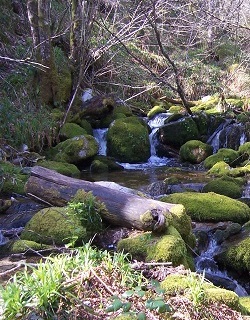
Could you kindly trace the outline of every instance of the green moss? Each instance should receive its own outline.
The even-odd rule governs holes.
[[[204,102],[202,101],[199,103],[194,107],[192,107],[192,111],[195,112],[202,111],[200,110],[210,111],[210,113],[218,113],[217,106],[217,105],[219,101],[219,96],[211,96],[211,98]]]
[[[146,124],[142,123],[138,118],[134,117],[127,117],[127,118],[115,120],[109,128],[107,135],[107,153],[114,158],[119,161],[132,163],[143,162],[147,161],[150,156],[150,145],[147,127],[146,128]]]
[[[208,171],[208,175],[209,174],[216,176],[223,176],[240,177],[244,176],[250,173],[250,165],[246,165],[242,167],[231,168],[228,164],[223,161],[221,161],[217,163]]]
[[[201,112],[197,114],[196,114],[193,118],[198,128],[198,130],[201,136],[205,136],[206,137],[208,133],[208,130],[210,126],[210,119],[208,115],[205,113]]]
[[[78,124],[74,123],[65,123],[61,128],[59,132],[60,139],[63,140],[64,140],[76,137],[76,136],[80,136],[88,133],[81,127]]]
[[[215,179],[207,183],[204,187],[202,191],[203,192],[213,192],[219,194],[224,195],[228,197],[236,199],[241,197],[242,193],[242,190],[243,180],[241,184],[239,184],[239,180],[235,178],[225,176],[225,177]]]
[[[67,57],[65,55],[62,49],[58,47],[54,47],[54,53],[56,68],[56,74],[58,83],[57,84],[56,100],[56,104],[61,104],[66,102],[69,100],[71,93],[72,85],[72,81],[71,72]]]
[[[60,245],[65,244],[69,242],[74,238],[76,238],[80,241],[88,241],[87,236],[86,229],[82,226],[81,221],[77,215],[69,214],[69,209],[66,207],[52,207],[43,209],[36,213],[26,225],[21,235],[21,240],[29,240],[34,241],[39,243],[50,244],[55,244]]]
[[[239,147],[238,151],[240,155],[244,155],[246,157],[243,159],[248,159],[250,155],[250,142],[247,142],[245,143]]]
[[[25,185],[28,179],[28,175],[27,175],[20,174],[16,175],[9,180],[5,180],[5,181],[2,188],[2,192],[7,193],[14,193],[24,195],[25,193]]]
[[[232,165],[235,166],[239,157],[239,152],[236,151],[232,149],[224,148],[220,148],[217,153],[212,155],[205,159],[204,164],[205,168],[208,169],[212,168],[217,162],[223,161],[232,166]]]
[[[104,167],[108,169],[107,171],[119,171],[124,170],[124,167],[120,165],[116,162],[114,158],[101,155],[97,155],[94,159],[94,160],[91,165],[91,172],[92,170],[92,165],[94,161],[99,161],[97,162],[102,163],[102,166],[106,166]]]
[[[104,172],[108,172],[109,170],[108,165],[103,162],[99,160],[94,160],[91,164],[90,168],[91,172],[95,172],[97,173]]]
[[[118,250],[127,252],[132,255],[134,259],[150,261],[155,261],[172,262],[174,266],[183,265],[188,268],[187,250],[184,242],[179,233],[173,226],[169,226],[167,232],[163,235],[156,235],[150,232],[146,232],[142,234],[132,237],[120,240],[117,247]]]
[[[61,174],[71,177],[79,177],[80,175],[80,171],[75,165],[67,163],[52,161],[48,161],[42,160],[44,161],[39,161],[37,164],[40,166],[53,170]]]
[[[22,170],[21,167],[13,165],[12,163],[8,162],[1,161],[0,164],[0,189],[3,193],[7,193],[9,194],[14,193],[21,194],[25,194],[24,186],[28,179],[28,175],[22,174]]]
[[[215,302],[228,305],[230,308],[238,310],[240,309],[239,298],[236,293],[228,290],[216,287],[210,283],[204,281],[203,286],[205,297],[205,302],[212,303],[210,302]],[[193,286],[190,280],[189,275],[181,275],[173,274],[168,276],[165,280],[161,282],[161,287],[165,290],[165,294],[171,296],[178,294],[183,294],[189,298],[191,298],[190,294],[192,293]],[[197,282],[201,281],[197,275]],[[192,275],[195,276],[195,274]]]
[[[240,223],[244,223],[250,219],[250,208],[245,204],[241,202],[231,198],[211,192],[207,193],[186,192],[184,193],[177,193],[162,197],[161,200],[162,201],[170,203],[179,203],[183,205],[186,209],[186,213],[190,216],[192,220],[199,221],[231,221]]]
[[[2,247],[1,248],[2,253],[5,254],[13,254],[22,253],[35,250],[36,251],[45,249],[50,248],[50,246],[38,243],[33,241],[25,240],[14,240],[9,242]]]
[[[246,296],[248,297],[239,297],[239,301],[241,306],[242,313],[246,315],[250,315],[250,296]]]
[[[188,268],[187,262],[186,260],[187,250],[184,242],[180,235],[178,236],[169,234],[169,235],[162,236],[156,243],[149,244],[149,248],[148,246],[146,261],[153,261],[172,262],[173,266],[183,265]]]
[[[166,112],[166,109],[164,107],[157,105],[155,106],[147,113],[147,117],[150,119],[154,117],[157,114]]]
[[[171,296],[175,296],[176,294],[183,293],[188,287],[188,280],[187,276],[183,275],[173,274],[169,274],[166,279],[161,282],[161,288],[163,288],[165,292],[165,294]]]
[[[117,250],[119,251],[123,251],[128,253],[134,258],[140,260],[145,260],[147,256],[147,247],[151,240],[152,234],[151,232],[145,232],[141,234],[136,236],[123,239],[120,240],[117,245]]]
[[[82,128],[83,128],[88,135],[93,135],[93,130],[91,125],[86,119],[82,118],[81,118],[79,113],[73,115],[72,114],[69,118],[68,122],[77,124]]]
[[[176,147],[180,147],[185,143],[190,140],[196,140],[200,137],[197,126],[194,120],[190,117],[186,117],[178,121],[170,122],[159,128],[159,133],[160,139],[163,144],[167,144]]]
[[[248,238],[243,240],[239,243],[235,245],[231,245],[228,249],[217,256],[217,261],[224,266],[230,269],[232,269],[239,273],[249,272],[250,270],[250,239]]]
[[[180,151],[180,157],[182,161],[186,161],[191,163],[196,164],[200,163],[213,153],[213,147],[209,145],[198,140],[191,140],[182,145],[181,147],[179,153]]]
[[[193,247],[195,243],[195,239],[193,234],[192,231],[192,224],[190,216],[187,214],[185,209],[183,205],[179,204],[177,204],[168,209],[170,214],[167,214],[166,217],[168,225],[170,225],[174,226],[186,243],[192,247]]]
[[[84,135],[69,139],[68,139],[60,143],[56,146],[53,148],[52,153],[54,156],[53,160],[60,162],[66,162],[76,164],[78,164],[85,160],[94,156],[97,154],[99,148],[98,144],[95,139],[95,138],[89,135]]]
[[[170,107],[169,110],[170,113],[177,113],[184,112],[184,108],[178,105],[174,105]]]
[[[208,172],[208,174],[214,175],[217,176],[229,175],[231,168],[225,161],[218,161],[218,162],[214,164]]]
[[[216,302],[222,304],[224,304],[235,310],[240,310],[239,299],[238,295],[235,292],[227,290],[222,288],[213,287],[205,290],[206,300],[208,303],[212,303]]]

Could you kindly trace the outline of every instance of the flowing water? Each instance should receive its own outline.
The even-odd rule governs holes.
[[[151,145],[151,155],[147,162],[138,164],[121,163],[125,170],[117,172],[93,173],[86,171],[82,171],[82,178],[91,181],[110,181],[115,182],[123,186],[138,190],[145,191],[146,187],[156,182],[162,181],[167,178],[175,178],[179,184],[191,183],[198,184],[202,183],[207,179],[205,172],[196,166],[182,167],[177,159],[161,158],[157,156],[155,146],[157,142],[157,130],[163,125],[165,120],[169,117],[170,113],[164,113],[156,116],[148,122],[151,132],[149,137]],[[206,277],[213,282],[229,288],[234,291],[240,296],[248,295],[246,290],[237,283],[237,281],[229,277],[226,271],[221,271],[213,258],[219,248],[212,234],[208,232],[208,246],[202,250],[195,260],[196,268],[197,272],[202,272],[205,270]],[[99,155],[106,155],[107,149],[106,135],[108,129],[94,129],[94,136],[99,144]],[[221,125],[216,132],[212,135],[208,141],[213,147],[215,153],[221,146],[221,132],[230,126],[230,122],[226,122]],[[245,130],[241,130],[240,144],[243,144],[246,140]],[[0,245],[6,243],[7,239],[0,230]],[[177,167],[182,169],[174,172],[168,169],[171,167]],[[246,196],[250,198],[250,188],[245,191]]]
[[[212,233],[208,233],[208,244],[206,248],[195,258],[195,264],[197,273],[205,273],[205,277],[213,283],[218,286],[220,286],[233,291],[239,296],[247,296],[248,293],[243,286],[239,284],[236,280],[229,276],[226,270],[220,270],[215,260],[214,261],[214,256],[220,251],[220,247],[217,242],[214,238]]]

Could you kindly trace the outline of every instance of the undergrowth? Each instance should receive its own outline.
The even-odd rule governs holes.
[[[2,307],[4,320],[20,319],[41,319],[52,320],[67,319],[71,320],[76,319],[84,320],[93,319],[135,319],[142,320],[147,319],[151,320],[168,319],[183,319],[185,313],[185,319],[195,320],[216,319],[224,319],[237,320],[242,319],[239,313],[225,306],[213,303],[209,305],[205,302],[204,277],[198,277],[190,273],[188,277],[188,295],[177,295],[170,297],[164,292],[156,275],[164,266],[153,263],[149,273],[144,275],[145,267],[144,263],[135,262],[132,265],[128,255],[122,253],[97,250],[88,243],[81,247],[60,255],[47,257],[36,264],[24,264],[24,269],[16,274],[4,285],[0,287],[0,315]]]

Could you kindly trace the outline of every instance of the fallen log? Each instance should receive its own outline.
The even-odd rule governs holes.
[[[112,189],[93,182],[71,178],[60,174],[54,171],[38,166],[32,168],[31,174],[26,184],[26,194],[31,197],[42,200],[44,202],[50,205],[57,206],[63,206],[67,204],[80,188],[87,192],[91,191],[94,196],[105,204],[108,211],[102,218],[111,224],[125,227],[134,228],[141,230],[149,230],[159,232],[165,229],[166,216],[175,205],[162,202],[117,190]]]

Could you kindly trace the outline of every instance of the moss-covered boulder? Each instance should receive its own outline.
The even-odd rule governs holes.
[[[61,174],[71,177],[79,177],[80,175],[80,170],[73,164],[62,162],[52,161],[42,160],[37,163],[38,165],[55,171]]]
[[[116,171],[120,171],[124,169],[124,167],[118,164],[113,158],[99,155],[101,156],[96,156],[92,163],[91,164],[90,168],[91,172],[105,172]]]
[[[193,292],[194,288],[200,288],[204,293],[204,303],[214,303],[225,304],[231,308],[236,310],[240,310],[239,298],[237,294],[231,291],[225,289],[219,288],[210,283],[203,281],[201,284],[201,278],[197,275],[193,274],[189,275],[183,275],[174,274],[166,276],[166,279],[161,282],[161,288],[164,289],[166,295],[172,296],[178,294],[184,294],[188,298],[192,300],[192,296],[196,293]]]
[[[227,268],[235,271],[240,274],[241,273],[250,272],[250,238],[246,238],[238,243],[239,244],[232,245],[222,252],[216,256],[216,261],[221,265]]]
[[[11,255],[9,254],[25,253],[30,252],[47,249],[51,247],[50,246],[39,243],[33,241],[27,240],[11,240],[3,246],[1,246],[1,254],[6,254]]]
[[[204,164],[205,168],[208,169],[212,168],[217,162],[223,161],[231,166],[236,166],[237,162],[237,161],[239,158],[239,152],[232,149],[226,148],[220,148],[217,153],[210,156],[205,159]]]
[[[52,160],[60,162],[64,162],[76,164],[76,165],[81,164],[85,161],[97,155],[99,147],[97,142],[93,136],[87,135],[83,135],[74,138],[65,140],[57,145],[52,149]]]
[[[151,109],[150,110],[147,114],[147,116],[150,120],[151,119],[156,115],[160,113],[162,113],[166,112],[166,109],[164,107],[157,105],[155,106]]]
[[[91,125],[86,119],[81,117],[80,114],[76,114],[69,117],[69,118],[68,122],[77,124],[82,128],[84,129],[85,133],[87,133],[89,135],[93,135],[93,129]]]
[[[245,204],[237,200],[221,195],[211,192],[207,193],[185,192],[183,193],[177,193],[162,197],[161,201],[172,203],[178,203],[183,205],[186,209],[186,213],[190,216],[192,220],[197,221],[209,221],[213,222],[226,221],[231,221],[236,222],[242,224],[250,219],[250,208]]]
[[[197,125],[196,124],[194,120],[190,117],[186,117],[184,118],[183,118],[178,121],[171,122],[166,124],[159,129],[159,139],[161,143],[175,147],[179,148],[180,147],[185,143],[190,140],[198,140],[200,136]]]
[[[75,123],[65,123],[61,128],[59,132],[60,141],[65,140],[86,134],[88,133],[82,127]]]
[[[250,296],[245,296],[247,297],[239,297],[240,306],[241,306],[242,313],[246,315],[250,315]]]
[[[109,114],[104,117],[99,121],[98,126],[100,128],[108,128],[113,121],[119,119],[120,119],[133,116],[132,115],[132,111],[130,107],[125,105],[119,105],[115,106],[111,114]]]
[[[231,168],[229,164],[224,161],[218,161],[212,166],[208,172],[208,174],[210,174],[216,176],[220,176],[229,175],[231,170]]]
[[[247,159],[249,159],[250,155],[250,142],[247,142],[245,143],[239,147],[238,151],[241,156],[243,161]]]
[[[203,136],[204,140],[207,140],[207,136],[209,132],[210,124],[210,120],[211,118],[207,113],[201,112],[196,114],[193,117],[194,121],[195,121],[198,128],[198,130],[202,138]],[[202,140],[203,142],[203,139]]]
[[[244,180],[240,178],[236,178],[225,176],[221,178],[217,178],[207,183],[203,188],[202,192],[213,192],[219,194],[224,195],[228,197],[236,199],[241,197],[242,195]]]
[[[119,241],[117,246],[117,250],[126,252],[130,254],[135,259],[148,261],[167,262],[172,262],[173,266],[183,265],[190,268],[189,264],[188,255],[185,243],[181,237],[179,233],[173,226],[169,226],[169,227],[165,235],[156,235],[151,232],[145,232]]]
[[[73,214],[69,211],[68,207],[52,207],[43,209],[36,213],[26,225],[25,228],[21,234],[21,239],[33,241],[38,243],[49,244],[55,244],[60,245],[68,243],[72,241],[72,239],[76,239],[84,242],[89,240],[87,236],[87,232],[80,219],[77,215]]]
[[[107,134],[107,154],[112,157],[114,157],[117,161],[124,162],[135,163],[142,162],[146,162],[150,156],[150,144],[147,126],[144,122],[140,121],[140,119],[136,117],[129,117],[122,119],[118,119],[113,122],[109,128]]]
[[[166,216],[167,223],[168,225],[172,225],[179,233],[183,239],[189,246],[193,248],[195,246],[196,242],[194,234],[192,232],[192,222],[190,217],[187,213],[184,206],[180,204],[178,204],[169,209],[169,213]]]
[[[200,163],[205,160],[208,156],[212,155],[213,151],[213,147],[209,145],[198,140],[190,140],[180,147],[180,157],[181,161],[186,161],[191,163],[196,164]]]
[[[208,174],[219,177],[222,176],[241,177],[242,177],[250,173],[250,164],[245,166],[239,167],[234,168],[230,167],[230,165],[223,161],[219,161],[214,165],[212,167],[209,171],[208,169]]]
[[[13,193],[21,194],[21,195],[25,194],[25,190],[24,186],[27,181],[29,176],[25,174],[23,174],[22,169],[20,166],[16,166],[13,164],[7,161],[0,161],[0,191],[4,193],[10,194]]]

